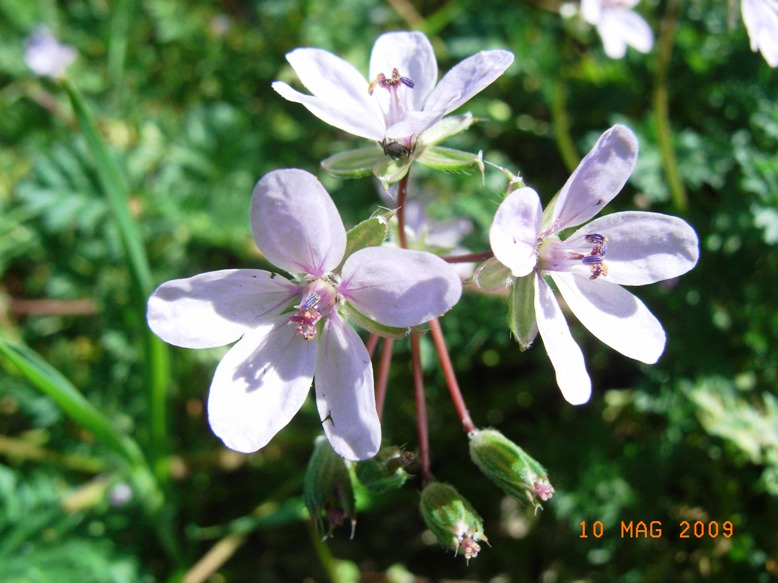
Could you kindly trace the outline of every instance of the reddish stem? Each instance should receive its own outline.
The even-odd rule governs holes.
[[[414,390],[417,419],[417,426],[419,438],[419,455],[421,466],[421,472],[423,484],[426,485],[432,481],[429,441],[428,422],[424,389],[423,374],[421,364],[419,335],[412,332],[410,339],[411,344]]]
[[[400,181],[398,186],[397,207],[397,215],[400,247],[404,249],[408,248],[405,230],[404,209],[407,193],[407,189],[409,174],[407,173]]]
[[[493,257],[494,255],[492,251],[486,251],[488,252],[470,254],[457,256],[448,256],[440,257],[444,260],[450,263],[472,263],[479,262],[487,260]]]
[[[379,339],[379,335],[372,332],[365,343],[366,348],[369,355],[372,358],[378,343]]]
[[[433,319],[429,323],[433,340],[449,390],[449,392],[464,429],[468,434],[477,429],[472,420],[461,393],[451,361],[445,342],[444,336],[438,319]]]
[[[384,406],[388,383],[389,370],[391,365],[392,351],[394,340],[390,338],[385,338],[382,346],[380,359],[377,373],[375,386],[376,396],[376,408],[379,420],[381,420]]]

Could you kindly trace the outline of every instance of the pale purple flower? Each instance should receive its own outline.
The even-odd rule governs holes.
[[[778,67],[778,0],[742,0],[741,9],[743,20],[749,35],[751,48],[754,51],[760,50],[767,63],[772,67]]]
[[[640,0],[581,0],[581,7],[582,16],[586,21],[595,26],[602,40],[605,53],[613,59],[624,58],[628,45],[643,53],[649,52],[653,46],[654,38],[653,33],[647,22],[637,13],[632,10]]]
[[[500,50],[481,51],[458,64],[438,82],[438,69],[433,49],[427,37],[421,32],[392,32],[381,35],[376,41],[372,50],[367,79],[350,63],[327,51],[314,48],[299,48],[285,55],[301,82],[312,94],[303,94],[281,81],[273,82],[273,88],[287,100],[302,104],[323,121],[354,135],[377,141],[383,146],[386,155],[394,159],[406,159],[412,155],[418,143],[424,142],[421,135],[440,121],[444,116],[458,108],[498,78],[514,60],[511,52]]]
[[[365,345],[344,317],[355,312],[384,326],[403,328],[422,324],[448,311],[461,296],[461,282],[449,265],[431,253],[380,247],[362,248],[344,259],[347,239],[343,223],[331,198],[316,178],[305,171],[292,169],[273,171],[261,179],[254,190],[250,218],[256,244],[269,261],[292,275],[291,279],[267,271],[251,269],[232,269],[207,273],[162,284],[149,299],[147,317],[151,329],[166,342],[188,348],[211,348],[239,341],[225,354],[214,375],[208,401],[208,417],[213,430],[229,448],[248,453],[262,448],[300,410],[315,376],[316,401],[323,428],[334,449],[343,457],[354,460],[372,457],[380,447],[381,431],[375,407],[372,366]]]
[[[496,259],[510,270],[514,278],[532,277],[534,281],[534,311],[537,327],[556,372],[557,382],[566,400],[574,404],[582,404],[590,398],[591,384],[580,348],[574,340],[546,277],[550,277],[572,312],[597,338],[628,357],[650,364],[657,361],[665,346],[665,334],[661,325],[640,300],[620,285],[643,285],[677,277],[693,268],[699,255],[697,234],[685,221],[668,215],[646,212],[618,212],[590,221],[562,240],[559,233],[589,221],[623,188],[635,164],[639,147],[634,135],[626,126],[617,125],[603,134],[566,183],[544,215],[537,192],[526,187],[513,191],[499,206],[490,230],[490,243]]]
[[[24,58],[26,64],[36,75],[57,78],[63,76],[68,66],[76,59],[77,51],[74,46],[61,44],[46,28],[40,28],[27,37]]]

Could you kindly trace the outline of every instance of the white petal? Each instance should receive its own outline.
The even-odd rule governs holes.
[[[581,0],[581,13],[585,21],[595,26],[599,22],[603,9],[602,0]]]
[[[430,113],[415,111],[405,115],[403,119],[389,127],[386,132],[386,138],[390,140],[404,140],[410,138],[416,138],[426,130],[439,122],[442,118],[444,114],[441,112],[434,112]]]
[[[437,64],[432,45],[424,34],[420,32],[386,32],[376,40],[371,53],[369,72],[370,81],[374,80],[382,72],[387,78],[391,77],[394,67],[401,76],[409,78],[414,84],[413,88],[403,86],[399,89],[404,97],[404,102],[409,106],[411,110],[420,111],[425,100],[436,84],[438,75]]]
[[[647,22],[637,13],[629,10],[618,9],[604,11],[598,26],[598,31],[602,37],[606,54],[612,58],[622,58],[626,51],[626,46],[628,45],[643,53],[649,52],[653,46],[654,39],[652,31]]]
[[[551,275],[572,312],[591,333],[603,342],[624,355],[648,364],[654,364],[663,352],[666,340],[664,330],[659,322],[642,302],[629,292],[617,285],[600,278],[592,280],[569,273],[556,272]]]
[[[372,457],[377,453],[381,442],[381,427],[376,410],[372,364],[364,344],[354,330],[342,320],[334,311],[324,324],[315,375],[316,402],[324,430],[334,450],[341,456],[350,460],[360,460]]]
[[[543,340],[544,346],[555,370],[557,383],[565,399],[573,405],[585,404],[589,399],[591,394],[591,381],[586,369],[582,352],[572,336],[556,299],[550,287],[539,274],[536,278],[535,310],[539,332]]]
[[[596,219],[581,228],[565,241],[573,246],[587,234],[600,234],[608,237],[605,261],[608,270],[606,282],[625,285],[644,285],[680,276],[690,270],[696,265],[699,255],[699,242],[694,229],[680,218],[657,213],[639,212],[619,212]]]
[[[226,345],[236,340],[245,333],[273,317],[299,293],[299,287],[283,278],[262,270],[241,269],[210,272],[184,279],[171,280],[158,287],[148,301],[147,318],[149,326],[155,334],[168,343],[187,348],[206,348]]]
[[[266,445],[276,433],[286,426],[302,405],[310,389],[316,364],[316,342],[304,340],[288,322],[287,317],[279,317],[272,324],[247,335],[228,352],[218,366],[211,385],[208,402],[208,416],[212,430],[231,449],[246,453],[254,452]]]
[[[622,125],[617,125],[604,132],[592,149],[581,162],[561,190],[554,208],[551,222],[556,231],[581,224],[594,216],[611,200],[618,194],[628,180],[636,161],[638,150],[638,142],[632,131]]]
[[[446,74],[430,95],[424,105],[424,112],[440,112],[444,115],[455,110],[496,80],[510,66],[514,58],[511,52],[499,50],[492,50],[480,52],[459,63]]]
[[[42,27],[33,32],[26,40],[26,44],[24,57],[25,63],[36,75],[57,78],[65,74],[67,68],[77,57],[77,50],[73,46],[61,44],[46,28]]]
[[[346,261],[342,269],[342,282],[337,289],[358,311],[381,324],[397,327],[417,326],[445,313],[459,300],[462,290],[461,281],[451,265],[433,254],[426,252],[384,247],[369,247],[353,253]]]
[[[542,206],[538,195],[532,188],[524,187],[511,192],[497,209],[490,230],[490,244],[495,256],[502,264],[511,269],[513,276],[522,277],[530,273],[537,263],[537,243],[542,217]]]
[[[313,175],[303,170],[286,169],[271,172],[264,176],[255,187],[251,205],[251,222],[255,240],[259,248],[272,263],[291,273],[304,273],[320,276],[333,269],[340,263],[346,248],[346,232],[337,209],[326,190]]]
[[[771,67],[778,67],[778,0],[742,0],[741,5],[742,17],[750,38],[750,44],[753,51],[760,50],[765,59]]]
[[[301,82],[314,95],[311,96],[298,92],[283,82],[275,82],[272,87],[287,100],[303,104],[315,115],[327,123],[350,133],[370,139],[381,139],[385,128],[382,114],[368,94],[368,82],[358,70],[346,61],[328,51],[312,48],[299,48],[285,55]]]

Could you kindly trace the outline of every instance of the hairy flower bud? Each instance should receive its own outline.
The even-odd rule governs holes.
[[[423,518],[427,526],[435,536],[439,544],[445,548],[452,550],[457,554],[461,552],[467,560],[475,558],[480,550],[479,540],[487,541],[483,531],[483,523],[482,519],[471,505],[453,486],[437,482],[432,482],[425,487],[421,494],[420,509]]]
[[[414,460],[414,455],[395,446],[383,448],[373,459],[360,461],[355,464],[355,472],[357,477],[367,490],[373,494],[381,494],[402,486],[410,475],[404,469]]]
[[[526,498],[536,509],[540,507],[540,502],[550,499],[554,491],[550,483],[545,469],[522,449],[498,431],[493,429],[473,431],[470,435],[470,453],[473,461],[487,477],[509,495],[517,499]]]
[[[348,519],[351,524],[351,537],[353,538],[356,521],[355,503],[347,462],[335,452],[324,436],[318,436],[314,443],[314,450],[307,467],[304,479],[303,490],[305,503],[319,531],[324,533],[324,537],[329,537],[334,529]],[[329,524],[325,533],[324,520]]]

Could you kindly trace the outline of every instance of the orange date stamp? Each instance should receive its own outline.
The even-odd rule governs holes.
[[[715,520],[705,521],[700,520],[694,521],[683,520],[673,524],[674,538],[683,539],[715,539],[719,537],[730,538],[734,535],[734,524],[729,520],[721,522]],[[618,522],[618,530],[617,535],[621,538],[639,539],[644,538],[662,538],[666,530],[665,525],[660,520],[642,521],[623,521]],[[582,520],[579,525],[581,529],[578,538],[585,539],[590,538],[599,539],[605,535],[605,528],[602,521],[596,520],[591,522]]]

